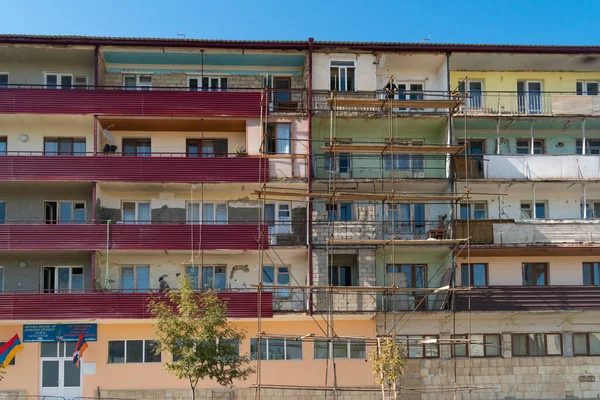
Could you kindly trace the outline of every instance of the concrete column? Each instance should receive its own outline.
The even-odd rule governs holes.
[[[573,335],[571,331],[563,331],[562,339],[563,341],[562,345],[563,347],[563,356],[566,357],[573,357],[574,355],[573,340]]]
[[[587,150],[586,139],[586,119],[583,119],[582,122],[582,154],[586,154]]]
[[[452,345],[446,344],[441,344],[440,346],[439,344],[440,352],[440,359],[451,359],[452,355]],[[451,334],[449,333],[443,333],[441,332],[439,337],[441,340],[446,339],[451,339]]]
[[[376,272],[375,253],[375,249],[358,249],[358,282],[359,286],[376,286]]]
[[[512,358],[512,344],[511,335],[512,334],[503,332],[502,335],[502,357],[505,358]]]
[[[531,142],[530,147],[530,154],[534,154],[534,124],[535,120],[533,120],[531,121],[530,132],[530,138]]]

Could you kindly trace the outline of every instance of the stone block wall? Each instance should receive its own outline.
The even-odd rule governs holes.
[[[382,227],[381,223],[377,222],[376,213],[376,208],[374,204],[365,204],[355,205],[353,209],[354,221],[335,221],[331,229],[328,223],[328,213],[324,203],[316,204],[313,210],[313,228],[312,232],[314,245],[325,245],[332,232],[335,239],[350,239],[354,240],[363,239],[379,239],[382,235]]]

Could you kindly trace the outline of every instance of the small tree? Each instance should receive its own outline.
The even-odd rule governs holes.
[[[173,361],[165,364],[166,371],[180,379],[185,379],[189,382],[193,400],[195,400],[195,389],[200,379],[214,379],[223,387],[232,387],[234,380],[246,380],[255,370],[248,366],[250,359],[247,355],[239,355],[239,342],[245,338],[245,333],[226,320],[227,307],[214,291],[195,293],[190,277],[183,273],[180,278],[180,289],[169,293],[166,297],[153,300],[148,308],[155,318],[153,325],[156,338],[155,353],[167,352],[173,356]]]
[[[386,390],[393,393],[393,399],[397,399],[397,384],[400,377],[404,372],[404,367],[406,355],[404,347],[398,344],[394,338],[389,337],[387,338],[377,338],[377,348],[372,350],[370,356],[373,373],[376,377],[377,383],[381,385],[383,400],[386,400]]]

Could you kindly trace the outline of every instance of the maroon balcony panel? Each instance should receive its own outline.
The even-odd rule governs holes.
[[[200,250],[232,249],[239,250],[256,250],[260,248],[258,242],[259,230],[256,224],[238,225],[195,225],[173,224],[131,225],[112,224],[109,229],[109,249],[116,250],[191,250]],[[108,225],[94,224],[75,225],[17,224],[0,224],[0,250],[84,250],[89,251],[106,249],[106,242]],[[262,225],[263,248],[268,248],[269,241],[267,227]]]
[[[102,319],[148,319],[152,317],[148,310],[149,300],[163,295],[159,294],[137,293],[82,293],[78,294],[70,293],[24,294],[0,294],[0,319],[5,320],[69,320],[95,318]],[[231,318],[256,318],[258,314],[259,297],[257,292],[229,292],[227,293],[219,293],[219,297],[226,301],[228,307],[227,316]],[[261,297],[261,317],[270,319],[273,315],[273,302],[271,293],[264,292]]]
[[[471,311],[541,311],[566,310],[570,311],[589,310],[600,310],[600,286],[494,286],[484,288],[475,288],[470,292],[456,292],[456,311],[469,311],[469,297]]]
[[[122,115],[157,116],[223,116],[256,117],[260,116],[261,110],[261,91],[251,92],[234,91],[220,92],[204,92],[172,91],[150,90],[146,91],[136,90],[90,90],[32,89],[0,89],[0,113],[61,114],[99,114]]]
[[[268,159],[246,157],[202,158],[172,157],[136,157],[114,156],[27,156],[0,156],[0,181],[86,181],[155,182],[264,182],[268,179],[269,170]]]

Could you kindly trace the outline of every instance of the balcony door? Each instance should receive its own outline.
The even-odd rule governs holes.
[[[273,84],[274,92],[273,97],[274,103],[274,107],[276,111],[280,110],[293,109],[290,104],[291,100],[291,77],[273,77]]]
[[[54,342],[52,343],[41,343],[41,358],[40,356],[41,379],[40,396],[46,396],[59,397],[68,400],[82,397],[82,368],[75,365],[72,360],[73,354],[76,346],[76,342]]]
[[[42,285],[44,293],[62,293],[83,292],[84,286],[84,282],[83,267],[48,267],[44,266],[41,273]]]
[[[291,204],[282,202],[280,203],[265,204],[264,218],[268,226],[269,234],[271,238],[271,244],[276,244],[277,239],[277,235],[287,235],[291,233]]]
[[[468,81],[466,83],[462,81],[459,85],[459,92],[463,94],[468,96],[466,102],[467,100],[467,107],[470,109],[483,109],[483,81]]]
[[[524,114],[541,114],[543,109],[542,90],[542,81],[517,81],[518,103],[518,112]]]

